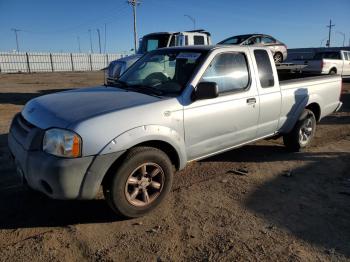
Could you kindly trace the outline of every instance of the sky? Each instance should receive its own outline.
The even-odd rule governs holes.
[[[269,34],[286,44],[288,48],[309,47],[319,47],[321,43],[325,45],[328,34],[327,24],[331,18],[334,25],[331,41],[331,46],[343,46],[343,33],[346,37],[345,44],[349,46],[350,36],[350,0],[213,0],[208,1],[192,0],[142,0],[141,4],[137,8],[137,20],[138,36],[153,32],[164,31],[180,31],[193,29],[193,23],[186,15],[196,18],[196,29],[205,29],[212,33],[212,42],[216,43],[230,36],[249,33],[262,33]],[[81,52],[90,52],[89,28],[91,32],[94,53],[99,51],[97,28],[100,30],[102,52],[114,53],[129,52],[133,45],[133,22],[132,9],[125,0],[61,0],[57,1],[49,0],[0,0],[0,51],[11,51],[16,50],[15,34],[11,29],[19,29],[18,38],[20,51],[43,52],[79,52],[79,43]]]

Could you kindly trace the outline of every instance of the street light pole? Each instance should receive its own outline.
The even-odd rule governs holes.
[[[89,29],[88,32],[89,32],[90,44],[90,53],[93,53],[92,40],[91,29]]]
[[[134,37],[134,48],[135,54],[137,51],[137,21],[136,6],[140,4],[141,3],[137,0],[128,0],[128,3],[132,6],[133,10],[133,21]]]
[[[78,37],[77,35],[78,49],[79,53],[81,53],[80,39],[79,35]]]
[[[192,17],[192,16],[185,14],[184,16],[188,18],[192,21],[193,25],[193,28],[195,31],[196,27],[196,22],[195,18]]]
[[[98,29],[96,29],[98,34],[99,48],[99,52],[101,55],[101,45],[100,34],[100,30]]]

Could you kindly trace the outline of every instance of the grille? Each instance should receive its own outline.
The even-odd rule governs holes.
[[[20,113],[18,114],[17,114],[13,121],[11,129],[16,133],[17,133],[17,138],[23,140],[23,141],[25,140],[27,136],[34,127],[34,126],[24,119],[22,115]]]
[[[33,125],[23,118],[23,117],[20,113],[15,116],[15,117],[12,123],[10,131],[11,133],[22,146],[27,150],[33,150],[38,149],[40,148],[43,135],[43,130],[40,129]]]

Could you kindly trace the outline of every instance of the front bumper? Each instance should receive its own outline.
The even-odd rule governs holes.
[[[106,173],[112,165],[124,152],[122,151],[104,155],[92,156],[70,159],[57,157],[46,153],[41,150],[41,142],[44,131],[32,126],[19,114],[13,120],[8,137],[8,145],[17,167],[18,172],[22,177],[22,181],[26,181],[28,186],[47,195],[52,198],[57,199],[91,199],[95,197]]]
[[[53,198],[60,199],[74,199],[79,198],[81,186],[85,175],[94,157],[92,156],[73,159],[68,159],[60,158],[46,154],[45,152],[39,150],[28,151],[24,149],[22,145],[18,142],[14,136],[10,132],[8,139],[9,148],[14,158],[18,170],[19,170],[23,180],[27,182],[30,187],[36,190],[40,191]]]

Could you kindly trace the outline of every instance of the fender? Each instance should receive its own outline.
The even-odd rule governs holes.
[[[323,101],[322,97],[319,96],[321,95],[315,94],[311,94],[307,96],[306,96],[300,101],[298,105],[297,106],[296,104],[294,109],[292,108],[289,116],[286,121],[281,128],[280,127],[279,133],[288,133],[292,130],[296,123],[299,119],[304,109],[309,105],[313,103],[317,103],[322,110]],[[322,116],[322,111],[321,112],[321,118]]]
[[[116,152],[128,150],[130,148],[144,142],[153,141],[157,141],[157,140],[165,142],[171,145],[176,151],[179,158],[179,168],[182,169],[184,168],[187,162],[187,155],[185,149],[185,145],[184,138],[175,130],[168,127],[157,125],[146,125],[138,127],[129,130],[123,133],[116,137],[112,140],[103,148],[99,154],[100,155],[108,154]]]
[[[167,127],[156,125],[148,125],[146,126],[142,126],[131,129],[123,133],[116,137],[105,146],[94,159],[90,165],[87,172],[84,177],[79,194],[79,199],[93,199],[96,195],[106,173],[113,163],[130,148],[138,144],[149,141],[161,141],[170,144],[175,150],[179,158],[179,169],[183,169],[187,162],[187,157],[185,149],[185,145],[183,137],[179,135],[179,133],[174,130]]]

